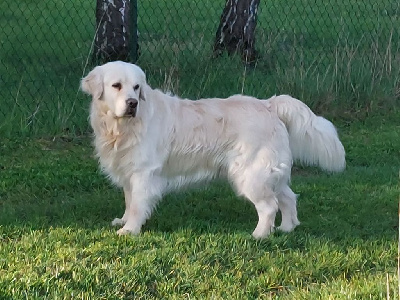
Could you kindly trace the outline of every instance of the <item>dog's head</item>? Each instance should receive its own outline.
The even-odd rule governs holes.
[[[120,61],[116,61],[114,62],[110,62],[100,66],[95,67],[87,76],[82,79],[81,84],[81,89],[92,96],[93,101],[103,101],[115,115],[117,117],[136,117],[140,105],[140,101],[145,101],[145,96],[146,78],[145,74],[141,68],[133,64],[127,63]]]

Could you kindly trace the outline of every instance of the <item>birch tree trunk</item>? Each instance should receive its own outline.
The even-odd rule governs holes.
[[[246,64],[253,64],[257,57],[257,53],[255,49],[255,33],[257,12],[260,0],[227,0],[225,7],[222,13],[219,26],[216,33],[216,37],[214,47],[214,55],[219,56],[226,50],[229,56],[235,53],[238,53]]]
[[[118,60],[128,61],[132,50],[137,51],[136,47],[132,42],[135,37],[131,38],[131,35],[137,34],[137,28],[132,28],[132,26],[136,26],[131,19],[132,13],[130,12],[131,6],[131,0],[97,0],[96,5],[96,33],[94,47],[94,58],[98,61],[104,62]],[[136,5],[134,5],[134,9],[136,9]],[[135,46],[135,50],[131,48]]]

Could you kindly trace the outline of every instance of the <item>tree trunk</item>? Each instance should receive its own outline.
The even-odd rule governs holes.
[[[131,5],[131,0],[97,0],[96,7],[96,33],[94,47],[94,59],[103,62],[118,60],[128,61],[130,57],[136,57],[136,55],[132,56],[131,50],[137,51],[137,42],[134,46],[133,43],[137,41],[137,36],[130,36],[133,35],[137,35],[137,28],[131,28],[136,26],[136,22],[132,22],[134,14],[130,13]],[[136,9],[136,5],[132,5],[132,9]]]
[[[243,61],[247,64],[253,64],[257,57],[257,53],[255,49],[255,34],[257,11],[260,0],[227,0],[225,7],[222,13],[219,26],[216,33],[216,37],[214,47],[214,55],[217,56],[221,55],[226,50],[230,56],[231,54],[237,53],[241,55]]]

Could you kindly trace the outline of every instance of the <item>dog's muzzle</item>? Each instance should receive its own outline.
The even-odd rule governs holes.
[[[128,116],[135,117],[137,110],[138,102],[139,101],[133,98],[130,98],[126,100],[126,109],[125,116]]]

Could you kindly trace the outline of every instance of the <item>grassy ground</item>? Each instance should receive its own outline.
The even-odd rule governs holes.
[[[367,121],[337,122],[347,153],[348,168],[343,174],[328,175],[312,168],[295,167],[292,185],[295,192],[299,193],[299,217],[302,223],[295,231],[289,234],[276,233],[264,241],[254,241],[250,235],[257,222],[256,213],[250,204],[236,197],[225,183],[215,183],[205,189],[184,191],[167,196],[138,237],[118,237],[109,222],[123,213],[123,201],[121,192],[112,187],[97,170],[89,140],[85,137],[45,139],[7,139],[0,147],[0,299],[7,299],[213,299],[252,299],[261,298],[298,299],[384,299],[387,295],[387,288],[391,299],[397,299],[396,255],[397,251],[397,209],[399,197],[400,133],[397,113],[383,118],[370,116]]]
[[[175,193],[166,197],[139,237],[118,237],[109,222],[123,212],[122,194],[108,183],[98,171],[89,140],[86,136],[89,99],[78,91],[79,79],[93,66],[88,60],[94,33],[94,1],[56,0],[34,3],[25,0],[9,1],[0,2],[0,299],[213,299],[380,299],[385,298],[398,299],[396,270],[400,150],[399,104],[400,86],[399,2],[391,0],[375,1],[341,1],[333,3],[306,0],[299,2],[261,1],[257,29],[257,47],[261,58],[253,68],[245,68],[237,58],[211,58],[211,49],[224,1],[139,1],[140,64],[154,87],[167,88],[184,97],[226,96],[241,92],[259,97],[268,97],[276,93],[288,93],[303,100],[317,111],[335,118],[347,151],[348,168],[343,174],[327,175],[315,169],[295,167],[293,174],[293,190],[299,194],[299,217],[302,224],[291,234],[276,233],[265,241],[256,241],[249,237],[258,220],[251,204],[236,198],[226,183],[215,183],[205,189]]]

